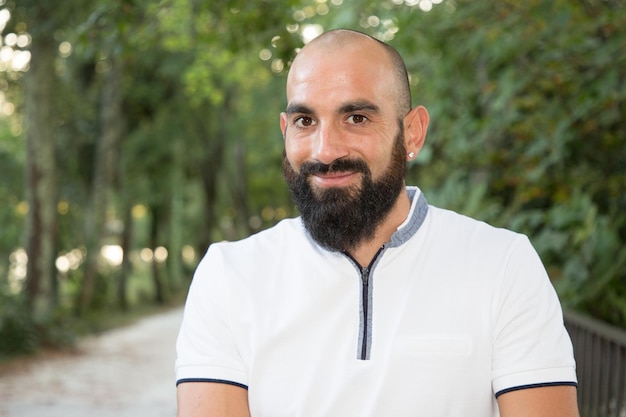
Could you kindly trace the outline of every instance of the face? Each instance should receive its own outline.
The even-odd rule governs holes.
[[[363,159],[339,159],[329,165],[318,162],[307,162],[302,165],[299,173],[295,172],[285,155],[283,162],[283,172],[294,201],[301,214],[305,226],[314,240],[328,249],[342,251],[350,251],[360,243],[373,237],[377,227],[391,210],[399,194],[404,187],[404,178],[406,170],[405,148],[403,130],[400,129],[394,144],[391,161],[385,172],[377,181],[373,181],[371,171]],[[323,189],[314,188],[310,180],[313,175],[327,175],[346,171],[358,172],[363,176],[359,186],[331,187]]]
[[[304,50],[296,60],[290,72],[287,85],[288,108],[281,116],[281,126],[285,141],[285,156],[283,167],[287,182],[307,228],[314,238],[322,245],[334,250],[349,250],[370,237],[392,208],[403,188],[406,163],[406,148],[403,119],[398,112],[388,61],[384,51],[364,42],[334,52],[323,49]]]
[[[301,165],[309,160],[329,164],[338,159],[361,159],[366,162],[372,173],[373,179],[378,179],[390,162],[391,150],[397,134],[398,120],[405,116],[398,114],[393,77],[389,75],[391,71],[385,52],[380,48],[372,48],[371,44],[362,41],[329,53],[324,47],[301,52],[290,71],[287,86],[288,110],[281,115],[281,127],[283,132],[287,159],[295,171],[299,172]],[[348,170],[311,177],[312,186],[318,190],[336,187],[356,186],[362,178],[361,173]]]

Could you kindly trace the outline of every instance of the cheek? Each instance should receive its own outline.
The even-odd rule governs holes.
[[[394,156],[394,149],[390,147],[385,147],[383,148],[378,148],[375,152],[370,155],[370,169],[372,170],[372,174],[375,179],[379,179],[380,176],[384,174],[393,162]]]
[[[285,141],[285,154],[287,159],[293,167],[297,170],[302,163],[308,158],[308,151],[304,141],[297,141],[292,139],[286,138]]]

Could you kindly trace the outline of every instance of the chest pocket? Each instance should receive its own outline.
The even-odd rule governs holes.
[[[401,339],[398,343],[397,347],[399,355],[408,363],[412,363],[422,368],[441,369],[461,369],[471,367],[474,348],[471,338],[467,335],[460,334],[458,335],[431,335],[409,336]]]

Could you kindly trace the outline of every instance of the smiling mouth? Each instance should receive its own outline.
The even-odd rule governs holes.
[[[336,172],[332,172],[312,174],[310,176],[312,182],[316,185],[322,187],[343,187],[348,186],[353,184],[356,176],[360,175],[360,173],[356,171],[340,171]]]
[[[358,185],[359,178],[366,175],[369,171],[367,165],[363,160],[357,159],[342,159],[334,160],[331,164],[325,164],[318,162],[305,162],[300,168],[300,175],[305,176],[311,185],[320,188],[342,188],[348,186]]]

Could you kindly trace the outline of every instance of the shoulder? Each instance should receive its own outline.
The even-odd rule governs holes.
[[[275,270],[287,262],[297,257],[289,254],[296,250],[303,254],[310,253],[306,248],[307,237],[299,218],[285,219],[272,227],[238,241],[224,241],[211,244],[199,263],[195,271],[192,286],[211,286],[211,291],[218,293],[226,291],[228,286],[240,280],[246,281]],[[206,287],[201,291],[207,291]]]
[[[219,262],[231,265],[242,263],[250,264],[252,262],[261,260],[268,261],[272,259],[285,259],[283,255],[296,250],[302,251],[310,248],[311,244],[308,236],[299,217],[282,220],[274,226],[237,241],[225,241],[213,243],[205,255],[203,261]]]
[[[273,226],[251,235],[243,239],[230,242],[221,242],[216,245],[227,247],[234,247],[239,248],[247,246],[252,246],[264,244],[269,244],[272,246],[278,245],[288,239],[306,238],[303,225],[300,217],[295,217],[282,220]]]
[[[470,250],[474,248],[483,250],[489,247],[493,249],[498,248],[502,249],[520,246],[530,246],[529,238],[526,235],[507,229],[491,225],[487,223],[450,210],[440,208],[433,206],[429,206],[426,226],[426,230],[429,235],[428,239],[440,240],[453,245],[463,245],[465,249]]]

